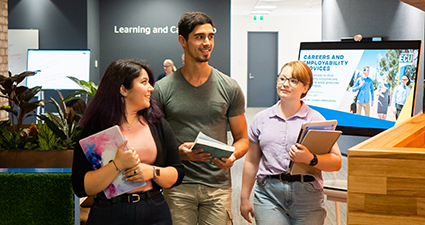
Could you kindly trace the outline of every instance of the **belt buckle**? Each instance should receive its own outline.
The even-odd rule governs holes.
[[[282,175],[286,176],[288,174],[286,173],[282,173],[280,174],[279,175],[279,180],[282,182],[289,182],[286,180],[282,180]]]
[[[131,199],[132,199],[133,196],[137,196],[137,200],[131,200],[131,201],[132,203],[136,203],[140,201],[140,199],[141,199],[139,194],[133,194],[131,195]],[[130,196],[129,197],[130,199]]]

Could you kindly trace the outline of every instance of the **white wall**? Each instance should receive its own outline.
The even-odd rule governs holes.
[[[262,21],[253,21],[252,16],[231,16],[231,77],[237,80],[243,91],[246,99],[247,95],[247,39],[249,31],[260,31],[264,32],[269,31],[278,32],[279,42],[278,60],[279,67],[283,66],[286,62],[298,59],[299,45],[301,41],[321,41],[321,10],[313,15],[303,16],[300,15],[276,17],[267,17]],[[240,214],[240,195],[244,158],[235,162],[231,170],[232,178],[232,203],[233,223],[239,225],[250,225],[244,220]],[[249,113],[247,110],[247,117],[252,117],[255,113]],[[251,225],[255,225],[254,219]],[[247,118],[249,123],[251,118]]]
[[[237,80],[243,91],[246,99],[247,93],[247,39],[249,31],[258,31],[265,32],[269,31],[278,32],[279,41],[278,62],[279,68],[289,61],[298,60],[299,43],[305,41],[321,41],[322,19],[320,9],[319,11],[308,15],[271,16],[265,16],[264,21],[254,21],[251,16],[231,16],[231,77]]]

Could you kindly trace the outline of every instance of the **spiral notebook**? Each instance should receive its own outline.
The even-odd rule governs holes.
[[[101,168],[115,158],[115,155],[118,148],[125,140],[118,126],[116,125],[97,133],[80,140],[79,142],[88,160],[92,166],[94,170]],[[119,195],[143,186],[147,183],[145,182],[141,182],[133,183],[135,182],[126,181],[124,175],[124,171],[121,171],[116,177],[112,183],[104,190],[104,194],[108,199]],[[128,150],[126,146],[125,150]]]

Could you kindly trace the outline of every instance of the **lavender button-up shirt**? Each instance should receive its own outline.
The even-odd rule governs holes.
[[[275,104],[275,105],[260,112],[255,115],[251,124],[250,125],[248,133],[250,141],[259,145],[262,152],[262,156],[260,161],[259,168],[256,179],[261,182],[267,175],[273,175],[287,172],[289,163],[290,162],[289,155],[290,147],[295,144],[301,127],[302,123],[306,121],[322,121],[326,119],[318,112],[310,108],[303,102],[301,107],[295,115],[285,120],[279,113],[279,102]],[[323,180],[321,172],[314,174],[309,174],[315,177],[313,184],[316,189],[323,189]]]

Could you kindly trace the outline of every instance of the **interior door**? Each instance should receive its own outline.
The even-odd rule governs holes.
[[[248,75],[247,107],[269,107],[276,103],[277,99],[276,85],[278,70],[278,32],[248,32]]]

